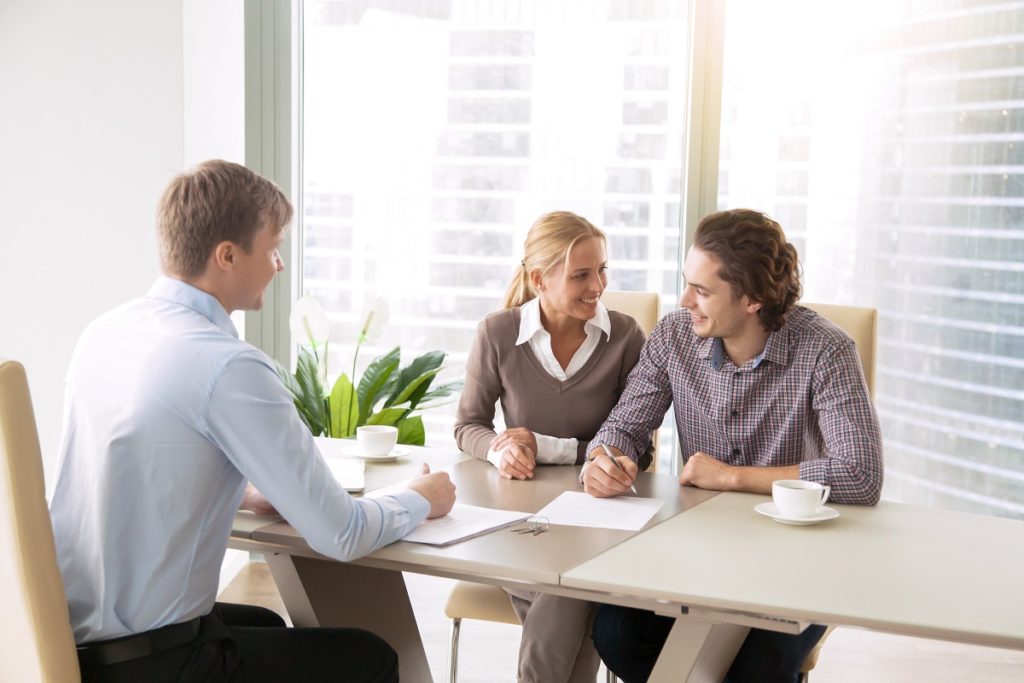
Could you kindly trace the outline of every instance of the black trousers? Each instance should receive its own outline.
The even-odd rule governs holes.
[[[321,682],[397,683],[398,679],[398,654],[384,641],[366,630],[343,628],[288,628],[277,614],[264,608],[217,602],[210,614],[202,618],[199,635],[193,641],[157,654],[107,666],[81,669],[84,683],[172,683],[255,683],[288,681]]]
[[[625,683],[646,683],[675,620],[650,611],[602,604],[596,614],[592,635],[595,647],[608,668]],[[804,660],[825,632],[826,626],[812,625],[800,634],[793,635],[758,629],[751,629],[735,658],[724,680],[725,683],[796,683]]]

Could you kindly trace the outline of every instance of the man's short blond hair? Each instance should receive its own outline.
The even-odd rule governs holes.
[[[174,178],[163,194],[159,203],[157,224],[162,267],[167,274],[186,278],[197,277],[204,272],[210,255],[220,242],[229,241],[240,246],[247,253],[251,251],[254,237],[265,226],[278,233],[290,222],[293,211],[291,203],[274,183],[241,165],[221,160],[209,160]]]

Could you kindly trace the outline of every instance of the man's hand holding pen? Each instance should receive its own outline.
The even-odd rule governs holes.
[[[585,492],[595,497],[610,497],[620,495],[631,490],[635,493],[634,482],[638,474],[638,468],[635,462],[616,448],[612,447],[598,446],[588,453],[588,463],[584,468],[582,479]]]

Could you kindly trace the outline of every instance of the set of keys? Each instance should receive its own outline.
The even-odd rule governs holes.
[[[529,520],[523,525],[510,529],[511,532],[521,535],[529,534],[535,536],[544,533],[548,531],[548,521],[543,518],[538,519]]]

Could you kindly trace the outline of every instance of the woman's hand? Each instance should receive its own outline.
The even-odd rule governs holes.
[[[506,479],[513,479],[525,480],[533,477],[536,464],[536,440],[532,432],[521,427],[503,431],[490,444],[490,450],[502,452],[498,467],[499,473]]]
[[[505,447],[508,443],[518,443],[531,451],[535,460],[538,447],[535,434],[529,429],[521,428],[515,428],[507,429],[500,433],[492,442],[490,446],[491,450],[498,451]]]

